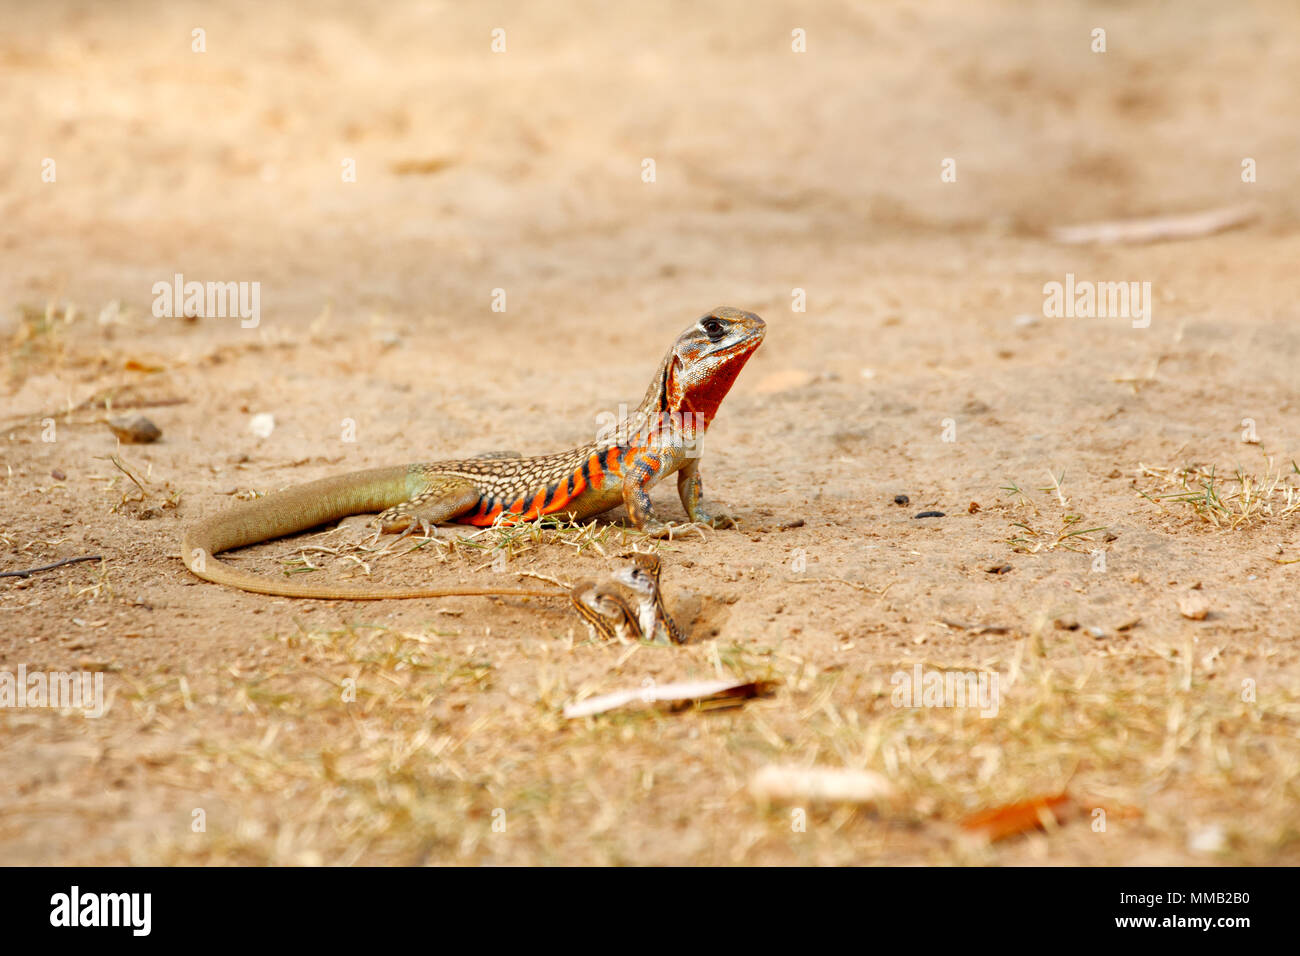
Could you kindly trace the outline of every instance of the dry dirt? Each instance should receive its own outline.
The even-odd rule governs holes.
[[[106,671],[107,715],[0,708],[0,861],[7,863],[1300,863],[1300,656],[1297,652],[1300,515],[1284,496],[1300,486],[1297,265],[1300,260],[1300,13],[1293,3],[978,4],[938,3],[373,4],[6,3],[0,46],[0,340],[3,344],[0,572],[96,553],[105,559],[0,582],[0,671]],[[711,497],[740,517],[742,530],[684,536],[663,547],[666,587],[693,631],[685,648],[599,646],[554,602],[478,599],[360,604],[277,600],[196,581],[178,560],[181,528],[232,499],[350,470],[506,448],[541,454],[590,440],[599,414],[636,401],[673,335],[719,303],[758,311],[770,330],[711,429],[702,466]],[[589,532],[497,532],[511,547],[504,571],[487,550],[426,548],[373,565],[376,580],[520,584],[520,569],[571,580],[600,573],[606,553],[638,540],[620,509]],[[559,709],[577,696],[670,679],[734,674],[778,681],[772,695],[724,711],[624,712],[566,724]],[[874,769],[898,792],[879,807],[766,804],[749,792],[754,773],[780,763]],[[1204,238],[1139,245],[1063,246],[1051,227],[1245,204],[1259,213],[1247,226]],[[154,317],[152,285],[179,273],[194,281],[260,282],[261,321]],[[1078,279],[1151,282],[1152,320],[1044,317],[1044,283]],[[892,676],[924,667],[999,676],[999,713],[894,706]],[[1081,814],[1059,826],[982,846],[959,831],[968,813],[1067,790]],[[269,543],[232,560],[274,576],[304,548],[361,539],[363,519],[332,535]],[[117,445],[104,416],[145,413],[164,433],[154,445]],[[355,561],[308,551],[319,579],[357,576]],[[1186,465],[1216,469],[1214,480],[1187,480],[1200,502],[1171,499]],[[1236,470],[1275,486],[1234,498]],[[1193,588],[1209,607],[1202,621],[1177,609]],[[655,494],[664,516],[683,517],[671,487]],[[269,438],[249,429],[260,414],[275,416]]]

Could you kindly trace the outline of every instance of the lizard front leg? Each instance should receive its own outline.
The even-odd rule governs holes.
[[[703,497],[703,483],[699,473],[699,457],[691,457],[678,472],[678,490],[681,501],[690,521],[703,524],[716,529],[738,527],[735,519],[730,515],[722,511],[711,513],[705,508]]]
[[[641,450],[636,453],[630,464],[624,466],[622,492],[624,505],[635,526],[642,531],[654,537],[670,537],[672,528],[655,514],[649,496],[649,490],[671,470],[670,455],[666,450]]]

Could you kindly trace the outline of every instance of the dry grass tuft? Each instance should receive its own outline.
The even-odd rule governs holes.
[[[1288,518],[1300,512],[1300,465],[1293,460],[1289,471],[1275,466],[1272,458],[1268,457],[1262,477],[1246,473],[1239,466],[1229,477],[1219,474],[1216,467],[1196,464],[1162,468],[1139,464],[1139,475],[1155,479],[1160,483],[1149,491],[1139,491],[1140,495],[1167,513],[1166,503],[1183,505],[1202,521],[1221,529],[1234,530],[1272,519]]]
[[[67,330],[82,316],[73,305],[49,303],[43,308],[26,305],[19,305],[15,330],[9,342],[9,376],[13,387],[20,385],[29,375],[52,368],[58,368],[66,362],[68,355]]]
[[[1187,845],[1201,820],[1231,818],[1218,859],[1241,863],[1298,859],[1300,832],[1300,699],[1281,690],[1247,694],[1243,680],[1215,672],[1215,659],[1184,648],[1109,652],[1114,668],[1080,658],[1070,636],[1049,633],[1018,643],[1009,658],[972,659],[964,666],[1000,677],[997,714],[982,718],[976,709],[893,706],[891,673],[912,671],[913,659],[888,662],[866,673],[826,670],[776,648],[708,643],[664,652],[593,645],[551,634],[511,647],[452,628],[405,630],[360,624],[330,631],[300,631],[271,638],[293,661],[254,672],[232,668],[232,679],[199,694],[173,679],[132,694],[128,705],[149,721],[215,723],[222,712],[233,723],[226,733],[205,733],[200,750],[178,752],[167,773],[185,791],[239,798],[226,812],[209,814],[209,833],[171,839],[154,850],[167,863],[626,863],[885,862],[922,855],[935,863],[999,862],[1028,847],[1023,838],[983,847],[963,838],[958,823],[971,812],[1068,790],[1080,806],[1080,819],[1027,840],[1070,841],[1076,859],[1124,863],[1126,836],[1140,832]],[[667,714],[649,708],[566,722],[560,708],[586,689],[612,690],[649,674],[661,679],[724,677],[778,681],[777,693],[735,709]],[[875,811],[841,806],[798,808],[755,801],[747,785],[759,768],[774,763],[871,769],[890,778],[901,796]],[[1098,830],[1096,809],[1132,806],[1136,820],[1113,811]],[[793,810],[807,810],[807,828],[791,828]],[[927,670],[962,666],[921,660]],[[688,810],[672,793],[693,793]]]
[[[1032,514],[1024,520],[1012,522],[1011,526],[1020,530],[1007,539],[1012,550],[1019,553],[1034,554],[1060,549],[1080,552],[1093,550],[1097,544],[1087,535],[1108,530],[1103,526],[1079,528],[1084,516],[1069,511],[1070,501],[1065,497],[1062,487],[1064,472],[1059,476],[1049,470],[1050,485],[1040,488],[1040,492],[1053,498],[1060,511],[1055,527],[1042,524],[1043,515],[1031,496],[1014,482],[1002,487],[1017,509]]]

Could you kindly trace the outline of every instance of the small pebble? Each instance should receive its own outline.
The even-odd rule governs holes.
[[[904,494],[897,494],[893,500],[896,505],[904,506],[910,503],[910,498]]]
[[[62,481],[66,479],[66,474],[62,471],[58,469],[51,470],[51,477],[52,477],[59,481]]]
[[[1189,834],[1188,849],[1193,852],[1203,854],[1213,854],[1221,852],[1225,847],[1227,842],[1225,833],[1221,825],[1211,824],[1196,829]]]
[[[925,511],[915,515],[914,519],[938,517],[944,517],[946,513],[939,511]]]
[[[1191,620],[1203,620],[1207,617],[1209,610],[1209,604],[1205,597],[1198,592],[1190,592],[1179,599],[1178,604],[1179,613],[1184,617]]]
[[[127,417],[120,417],[108,420],[107,425],[121,442],[131,444],[143,444],[155,442],[161,437],[161,431],[152,421],[141,415]]]
[[[261,438],[267,438],[272,434],[275,428],[275,420],[273,415],[269,413],[259,413],[252,417],[249,424],[249,430],[255,435]]]

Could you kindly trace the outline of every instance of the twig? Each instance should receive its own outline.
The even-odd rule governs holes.
[[[141,480],[119,459],[117,455],[110,455],[110,461],[138,487],[143,497],[147,496],[148,492]]]
[[[806,577],[791,579],[791,583],[838,583],[843,584],[864,592],[874,594],[878,593],[883,595],[883,591],[877,592],[872,588],[865,584],[841,578],[833,577]]]
[[[170,406],[188,403],[189,398],[179,397],[152,399],[134,399],[119,403],[114,400],[116,393],[127,392],[138,386],[134,383],[125,383],[101,389],[76,405],[56,410],[48,410],[15,417],[3,423],[0,429],[8,429],[18,427],[46,418],[54,418],[61,415],[66,416],[91,408],[112,408],[118,410]]]
[[[26,579],[33,574],[58,568],[65,565],[94,560],[103,561],[102,555],[91,555],[64,559],[54,563],[22,570],[0,572],[0,577],[16,577]]]
[[[1238,206],[1185,214],[1092,223],[1052,229],[1051,235],[1056,241],[1072,244],[1095,243],[1145,243],[1173,239],[1192,238],[1212,234],[1246,224],[1258,214],[1253,206]]]
[[[516,574],[520,576],[530,577],[553,584],[565,591],[572,591],[572,585],[568,585],[557,579],[537,572],[529,571],[517,571]]]

